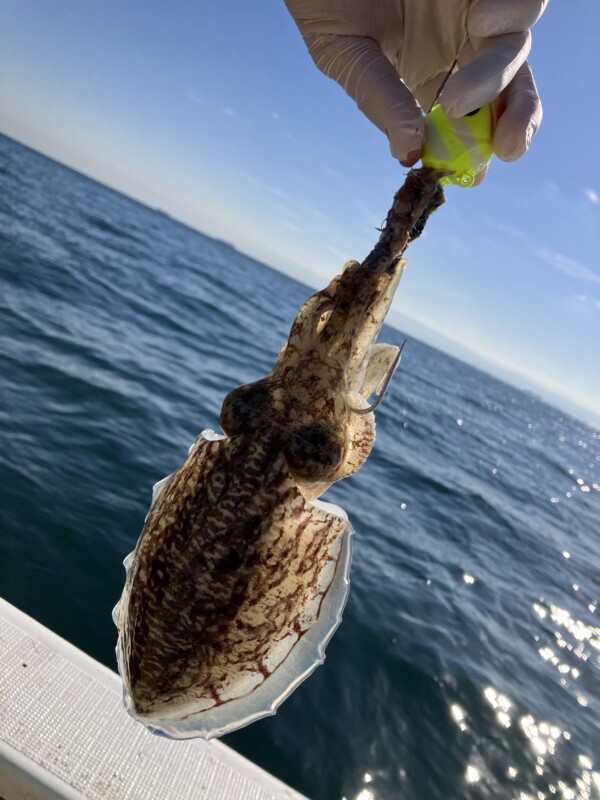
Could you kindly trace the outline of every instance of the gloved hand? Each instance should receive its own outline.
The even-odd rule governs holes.
[[[285,0],[315,63],[324,73],[339,83],[368,118],[388,136],[392,155],[405,166],[412,166],[420,158],[423,141],[423,110],[428,111],[446,74],[458,56],[457,69],[448,81],[439,100],[445,113],[451,117],[460,117],[499,97],[501,115],[495,130],[494,151],[503,161],[517,160],[526,152],[542,118],[542,107],[527,59],[531,44],[530,28],[543,13],[548,0],[344,0]]]

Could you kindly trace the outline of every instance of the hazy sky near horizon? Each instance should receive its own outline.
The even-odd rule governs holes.
[[[376,241],[377,231],[405,172],[391,157],[385,137],[362,116],[347,95],[316,70],[282,1],[211,3],[197,0],[76,2],[72,0],[1,0],[0,13],[0,131],[181,220],[319,288],[350,258],[363,259]],[[494,161],[484,185],[474,190],[448,189],[446,206],[431,219],[424,237],[410,248],[410,263],[393,307],[407,331],[462,357],[468,349],[472,361],[537,392],[600,423],[600,176],[597,35],[600,28],[600,6],[593,0],[562,4],[555,0],[535,27],[531,62],[544,104],[545,119],[528,156],[513,165]]]

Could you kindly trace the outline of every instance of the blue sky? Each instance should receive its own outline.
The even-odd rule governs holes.
[[[391,158],[385,137],[362,116],[342,90],[315,69],[282,2],[137,1],[3,0],[0,9],[0,128],[2,132],[183,221],[317,287],[324,286],[348,258],[362,259],[368,253],[405,170]],[[551,4],[535,29],[531,62],[544,104],[544,122],[529,154],[516,164],[493,163],[485,183],[475,190],[448,189],[446,205],[430,222],[424,238],[409,249],[410,266],[399,288],[390,321],[424,340],[542,396],[585,419],[600,423],[600,125],[597,55],[600,7],[595,0]]]

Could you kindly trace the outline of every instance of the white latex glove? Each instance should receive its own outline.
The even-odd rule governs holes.
[[[388,136],[392,155],[405,166],[411,166],[420,158],[423,141],[423,110],[428,111],[446,74],[458,55],[458,68],[448,81],[440,98],[442,107],[449,117],[460,117],[500,96],[502,114],[495,130],[494,151],[504,161],[515,161],[526,152],[542,118],[542,107],[527,59],[531,44],[530,28],[543,13],[548,0],[284,0],[290,11],[318,68],[341,85],[367,117]]]

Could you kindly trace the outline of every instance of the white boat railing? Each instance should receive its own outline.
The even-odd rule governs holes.
[[[302,796],[219,741],[173,741],[153,735],[127,715],[122,704],[120,679],[117,675],[16,608],[0,598],[0,800],[168,800],[306,800]]]

